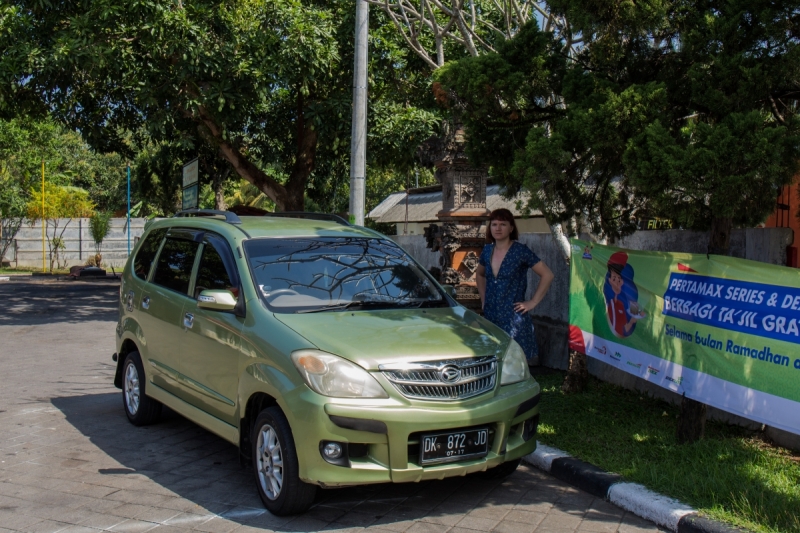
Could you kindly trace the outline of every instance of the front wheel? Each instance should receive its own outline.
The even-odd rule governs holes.
[[[161,403],[145,395],[145,386],[146,378],[140,356],[138,352],[130,352],[126,357],[123,369],[123,404],[127,417],[132,424],[139,426],[151,424],[157,421],[160,416],[162,408]]]
[[[252,429],[251,437],[253,464],[259,496],[267,509],[273,514],[280,516],[302,513],[312,505],[316,492],[316,486],[300,481],[297,453],[288,420],[278,407],[270,407],[262,411],[258,416]]]

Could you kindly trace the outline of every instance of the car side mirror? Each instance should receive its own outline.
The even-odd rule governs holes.
[[[197,306],[201,308],[220,311],[233,311],[237,304],[237,300],[234,298],[233,293],[227,290],[203,290],[199,295],[197,299]]]
[[[450,297],[455,298],[456,296],[455,286],[451,285],[442,285],[442,287],[446,294],[448,294]]]

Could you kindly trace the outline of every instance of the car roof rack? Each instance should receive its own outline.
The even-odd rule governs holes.
[[[294,218],[327,221],[334,222],[341,225],[350,226],[350,223],[340,216],[334,214],[296,211],[286,211],[282,212],[269,212],[264,214],[263,216],[273,217]]]
[[[242,224],[241,219],[234,213],[227,211],[204,209],[198,209],[189,209],[180,211],[173,216],[176,217],[205,217],[222,218],[227,222],[231,224]]]

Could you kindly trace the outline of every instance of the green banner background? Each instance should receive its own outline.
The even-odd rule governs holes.
[[[576,327],[581,332],[631,349],[630,354],[641,352],[694,371],[734,384],[800,403],[800,351],[797,343],[756,334],[749,334],[664,314],[664,298],[672,274],[684,275],[690,280],[704,276],[764,284],[780,295],[775,308],[784,315],[800,317],[800,311],[780,308],[789,291],[800,288],[800,270],[722,256],[634,251],[599,245],[572,239],[570,307],[571,341],[577,334]],[[629,336],[620,336],[611,328],[604,288],[612,255],[622,250],[627,256],[626,263],[632,271],[632,280],[638,290],[638,306],[644,316],[636,322],[634,331]],[[788,366],[731,352],[729,341],[735,346],[764,350],[788,357]],[[616,364],[634,374],[636,369],[626,368],[623,351],[616,348],[613,354],[592,353],[589,349],[587,355]],[[764,318],[759,309],[754,318],[754,323]],[[698,390],[694,395],[702,398],[703,392]],[[712,405],[721,405],[720,401],[710,401]]]

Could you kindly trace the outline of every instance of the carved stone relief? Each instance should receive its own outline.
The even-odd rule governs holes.
[[[442,185],[442,209],[438,214],[441,224],[432,224],[424,230],[429,249],[440,252],[441,283],[455,286],[456,299],[464,305],[481,313],[479,294],[477,290],[476,275],[479,257],[485,242],[485,225],[489,212],[486,206],[487,173],[485,169],[470,166],[465,151],[464,131],[462,125],[445,122],[443,137],[428,139],[417,152],[422,164],[432,164],[435,168],[435,176]]]

